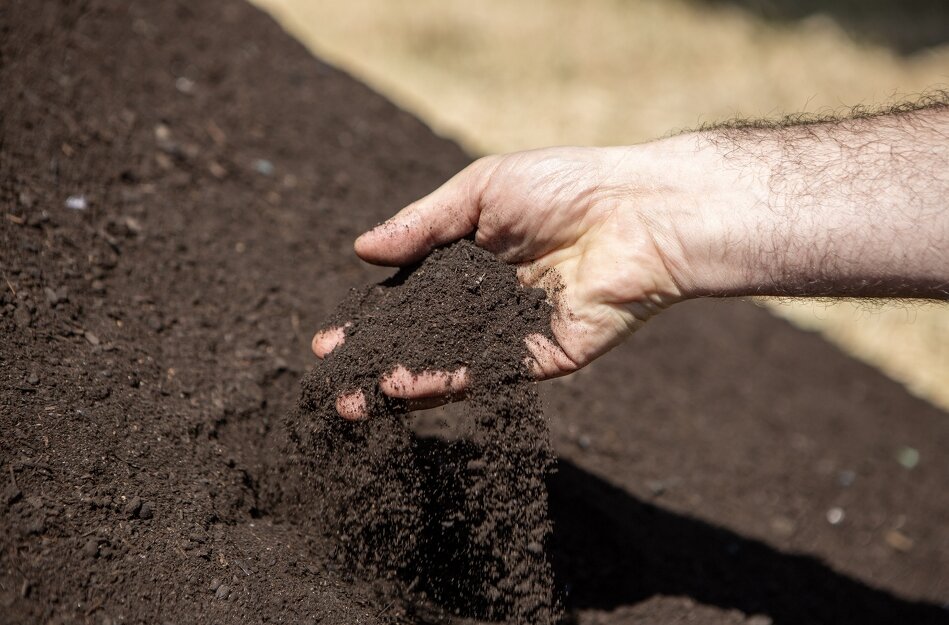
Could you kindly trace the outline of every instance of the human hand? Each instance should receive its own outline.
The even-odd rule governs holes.
[[[556,344],[537,334],[526,339],[532,358],[530,365],[538,380],[574,372],[613,347],[658,312],[683,297],[668,265],[670,257],[663,253],[672,241],[667,230],[658,227],[663,205],[676,195],[654,177],[656,166],[648,151],[641,148],[552,148],[479,159],[428,196],[417,201],[357,239],[354,248],[362,259],[379,265],[404,266],[421,260],[434,248],[476,232],[476,243],[517,267],[518,278],[526,286],[541,287],[555,294],[551,325]],[[399,366],[380,380],[380,389],[387,395],[414,401],[414,407],[438,405],[446,395],[461,396],[469,381],[465,370],[441,372],[411,372]],[[312,349],[321,359],[345,341],[345,328],[335,327],[319,331],[313,338]],[[365,397],[359,391],[338,397],[337,412],[348,418],[364,418],[366,411]]]
[[[899,107],[891,113],[799,126],[764,123],[685,134],[641,145],[619,148],[555,148],[481,158],[435,191],[356,240],[356,253],[371,263],[402,266],[418,261],[434,248],[475,232],[477,244],[515,265],[521,282],[556,293],[551,325],[556,344],[536,336],[527,338],[533,373],[541,380],[575,371],[611,348],[659,311],[680,299],[702,296],[770,295],[947,298],[945,238],[948,228],[945,140],[949,119],[944,95],[920,107]],[[469,380],[465,371],[412,373],[399,366],[379,382],[386,395],[429,403],[462,394]],[[315,335],[312,350],[322,358],[345,340],[345,328],[328,328]],[[365,397],[358,391],[337,397],[337,411],[349,418],[365,417]]]

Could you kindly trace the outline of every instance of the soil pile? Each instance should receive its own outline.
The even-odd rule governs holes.
[[[418,266],[405,269],[381,284],[353,291],[334,315],[334,324],[346,325],[346,341],[304,380],[300,409],[288,420],[309,475],[323,503],[319,525],[332,531],[353,561],[375,576],[396,575],[440,604],[470,616],[524,623],[551,623],[555,618],[551,572],[543,547],[550,531],[545,483],[552,456],[546,424],[525,362],[529,355],[523,338],[534,333],[550,335],[550,307],[542,290],[520,287],[513,269],[467,240],[435,251]],[[463,440],[447,442],[415,437],[403,416],[405,407],[381,394],[377,380],[398,364],[412,371],[452,371],[465,366],[471,381],[463,412],[469,435]],[[341,419],[334,408],[338,392],[363,390],[373,418],[358,424]]]
[[[387,274],[361,264],[350,251],[356,235],[442,183],[470,161],[460,149],[355,80],[317,60],[259,10],[232,0],[6,0],[0,3],[0,446],[0,623],[319,623],[326,625],[459,622],[396,599],[352,574],[332,527],[314,522],[323,503],[299,465],[286,465],[283,421],[299,397],[299,382],[313,362],[308,341],[352,285],[376,282]],[[583,624],[700,622],[721,625],[944,623],[949,563],[945,450],[949,448],[949,418],[877,373],[748,303],[701,301],[675,306],[619,348],[575,375],[541,385],[559,470],[548,482],[552,535],[548,551],[570,620]],[[414,458],[431,459],[420,475],[440,484],[445,439],[414,437]],[[462,487],[446,490],[439,510],[451,510]],[[912,469],[896,461],[904,447],[916,450]],[[827,522],[832,507],[845,512],[841,523]],[[415,420],[441,418],[430,410]]]

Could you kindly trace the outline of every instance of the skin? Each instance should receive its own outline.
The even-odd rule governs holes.
[[[391,266],[411,265],[436,247],[476,232],[476,243],[516,266],[522,284],[548,288],[560,283],[551,325],[557,345],[539,336],[528,337],[533,372],[541,380],[576,371],[618,344],[654,315],[676,303],[694,297],[756,295],[949,299],[949,109],[943,99],[883,114],[796,125],[785,124],[721,127],[627,147],[545,149],[481,158],[431,193],[355,240],[355,252],[368,263]],[[400,366],[383,377],[379,386],[388,395],[409,400],[412,408],[430,407],[465,392],[467,372],[411,372]],[[345,341],[345,327],[324,329],[314,336],[312,350],[321,359]],[[336,410],[347,419],[365,418],[367,405],[361,391],[339,396]]]

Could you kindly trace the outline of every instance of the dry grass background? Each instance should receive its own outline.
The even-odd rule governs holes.
[[[438,133],[461,142],[473,155],[559,144],[609,145],[639,142],[704,123],[736,117],[768,117],[898,101],[949,82],[949,52],[946,11],[938,1],[914,0],[915,14],[896,0],[768,1],[769,12],[760,11],[761,0],[517,0],[255,0],[316,53],[360,78],[430,124]],[[911,391],[949,409],[949,305],[768,302],[772,311],[817,332],[907,385]]]

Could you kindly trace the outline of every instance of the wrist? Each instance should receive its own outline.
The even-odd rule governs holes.
[[[772,236],[766,233],[770,171],[764,162],[751,159],[738,163],[728,157],[727,149],[718,144],[706,133],[689,133],[634,147],[640,152],[636,160],[647,165],[645,171],[656,191],[651,201],[638,205],[651,231],[658,252],[683,299],[708,296],[741,295],[756,292],[755,259],[758,254],[756,242],[763,236]]]

